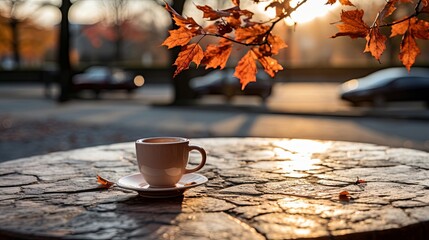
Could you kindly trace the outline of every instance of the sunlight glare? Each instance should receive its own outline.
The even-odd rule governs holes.
[[[305,140],[295,139],[293,140],[288,140],[275,142],[274,145],[277,147],[273,150],[278,158],[284,159],[284,161],[278,162],[276,167],[282,170],[282,172],[289,173],[296,171],[307,171],[317,169],[320,167],[316,165],[320,163],[320,159],[316,158],[312,158],[314,153],[320,153],[324,152],[331,146],[331,142],[321,142],[310,140]]]
[[[296,11],[291,14],[290,18],[286,18],[285,21],[287,25],[291,26],[297,23],[297,24],[309,22],[317,18],[325,16],[328,12],[334,9],[338,6],[338,3],[334,4],[335,5],[326,4],[327,1],[319,0],[306,0],[308,1],[301,6],[296,10]],[[291,0],[291,6],[294,7],[300,2],[302,1],[298,0]]]
[[[274,145],[287,151],[289,151],[299,153],[321,153],[326,151],[332,144],[331,142],[321,142],[313,140],[299,139],[292,139],[294,140],[289,140],[279,141],[275,142]]]

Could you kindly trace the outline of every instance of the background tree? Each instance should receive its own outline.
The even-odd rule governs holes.
[[[106,9],[106,15],[105,19],[109,22],[112,22],[114,31],[114,40],[115,44],[114,59],[119,62],[123,60],[122,52],[122,48],[124,39],[123,34],[123,26],[126,20],[130,19],[129,18],[127,11],[128,0],[104,0],[103,3]]]
[[[59,8],[61,13],[61,18],[59,35],[58,42],[59,40],[58,49],[58,64],[60,76],[59,75],[60,87],[60,92],[58,98],[57,97],[58,102],[65,102],[70,100],[72,92],[72,67],[70,61],[70,36],[71,38],[70,30],[69,15],[69,11],[72,5],[71,0],[62,0],[62,4]]]
[[[54,43],[55,38],[53,29],[40,26],[34,21],[33,16],[41,6],[36,6],[32,8],[28,8],[27,1],[19,0],[0,0],[0,56],[10,56],[13,63],[13,67],[19,68],[22,64],[23,61],[40,61],[51,47]]]
[[[0,2],[0,8],[5,9],[6,9],[7,13],[7,17],[9,18],[8,24],[11,32],[10,40],[9,42],[11,45],[13,59],[15,67],[19,68],[21,64],[20,43],[19,26],[22,21],[24,21],[24,19],[20,19],[18,15],[19,10],[24,3],[25,5],[25,0],[4,0]]]

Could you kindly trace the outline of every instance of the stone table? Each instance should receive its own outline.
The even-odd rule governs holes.
[[[180,197],[165,199],[149,199],[141,197],[135,192],[114,186],[109,189],[101,189],[96,180],[97,175],[116,181],[121,177],[137,172],[134,143],[125,143],[59,152],[7,162],[0,165],[0,239],[39,239],[56,238],[79,239],[317,239],[428,239],[429,233],[429,154],[425,152],[359,143],[286,139],[236,138],[215,138],[211,139],[192,139],[190,143],[202,146],[208,151],[207,165],[199,172],[210,179],[206,184],[188,190]],[[191,153],[191,165],[199,159],[198,153]],[[342,191],[346,191],[350,194],[339,198]]]

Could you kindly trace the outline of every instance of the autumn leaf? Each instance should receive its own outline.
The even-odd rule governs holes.
[[[429,40],[429,22],[413,17],[413,18],[398,23],[392,26],[392,31],[390,37],[393,37],[399,35],[403,35],[400,47],[400,52],[399,57],[404,66],[410,71],[411,66],[415,63],[416,57],[420,54],[420,50],[416,42],[416,38]]]
[[[423,20],[419,20],[415,18],[414,17],[411,21],[411,27],[413,35],[416,38],[427,40],[429,39],[429,22]]]
[[[196,35],[184,28],[178,28],[180,29],[169,30],[170,36],[166,38],[162,45],[167,46],[169,49],[178,46],[183,46],[189,43],[189,41]]]
[[[399,57],[401,61],[408,70],[409,72],[412,65],[413,65],[418,54],[420,54],[420,50],[415,40],[410,31],[407,31],[403,37],[400,47],[400,52]]]
[[[267,56],[261,56],[263,57],[258,57],[258,61],[260,62],[263,67],[265,71],[269,76],[274,77],[277,72],[281,70],[283,70],[283,68],[277,61],[277,60],[271,57]]]
[[[188,69],[191,62],[193,62],[198,66],[201,62],[202,58],[203,59],[204,55],[203,51],[200,45],[196,43],[195,43],[184,46],[178,56],[173,65],[174,65],[178,66],[173,76],[174,77],[182,71]]]
[[[364,184],[366,184],[366,181],[362,179],[361,180],[358,176],[357,179],[355,183],[355,185]]]
[[[409,25],[409,21],[403,21],[401,22],[396,24],[392,26],[391,30],[391,34],[390,36],[391,38],[398,35],[404,35],[405,33],[408,29]]]
[[[280,50],[287,47],[287,44],[278,36],[277,36],[270,34],[267,39],[268,42],[270,46],[270,50],[272,54],[273,55],[274,55],[278,54]]]
[[[194,33],[199,32],[202,28],[194,19],[190,17],[186,17],[186,18],[177,13],[170,5],[166,3],[165,7],[168,12],[172,15],[174,21],[177,26],[185,28]]]
[[[111,187],[114,183],[115,182],[112,182],[106,179],[101,177],[102,176],[97,175],[97,181],[100,185],[100,188],[105,188],[107,189]]]
[[[324,4],[326,5],[330,4],[331,5],[335,4],[337,0],[329,0]]]
[[[340,201],[344,201],[349,202],[351,198],[351,196],[349,192],[347,191],[343,191],[339,193],[339,199]]]
[[[238,78],[239,79],[242,86],[241,90],[244,90],[247,84],[251,82],[256,82],[256,77],[257,69],[255,61],[256,57],[252,50],[249,50],[241,59],[236,66],[234,76]]]
[[[206,69],[211,68],[215,68],[220,67],[220,69],[223,69],[226,65],[228,59],[232,50],[232,44],[231,42],[227,40],[222,38],[219,42],[219,43],[220,44],[216,45],[211,44],[207,46],[206,50],[204,53],[204,57],[203,62],[206,66]]]
[[[391,0],[389,1],[388,1],[380,12],[377,20],[379,24],[386,18],[392,14],[396,9],[395,3],[396,4],[398,0]]]
[[[260,24],[256,24],[254,25],[249,27],[245,27],[237,28],[235,32],[235,40],[241,42],[243,42],[247,44],[252,43],[259,42],[263,36],[268,30],[269,26],[264,25]]]
[[[352,39],[357,38],[362,38],[367,36],[370,28],[364,23],[362,19],[364,12],[365,11],[357,9],[355,10],[345,11],[343,10],[341,14],[341,22],[343,22],[343,24],[338,24],[337,27],[340,31],[331,38],[335,38],[341,36],[348,36],[352,38]]]
[[[219,10],[215,10],[209,6],[207,5],[202,6],[198,5],[196,5],[197,8],[203,12],[203,18],[206,18],[210,20],[216,20],[223,17],[227,17],[230,16],[230,13],[225,11]]]
[[[370,52],[373,57],[379,61],[382,54],[386,48],[385,41],[386,43],[387,38],[385,35],[381,34],[378,27],[373,27],[370,31],[367,37],[366,36],[367,43],[364,52]]]

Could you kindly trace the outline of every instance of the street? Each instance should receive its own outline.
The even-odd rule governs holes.
[[[8,85],[0,86],[0,162],[27,156],[81,147],[135,140],[142,137],[162,135],[174,135],[192,138],[242,136],[300,138],[362,142],[419,149],[429,151],[429,130],[428,111],[417,104],[407,108],[404,104],[377,110],[363,108],[355,109],[337,99],[337,85],[330,83],[293,83],[276,85],[274,94],[264,106],[259,99],[250,97],[238,97],[226,105],[222,97],[210,97],[202,99],[195,105],[187,106],[170,106],[166,104],[172,99],[172,89],[167,86],[144,86],[132,99],[122,93],[115,93],[102,96],[101,100],[86,99],[73,101],[59,106],[55,101],[43,98],[43,87],[35,85],[21,86]]]

